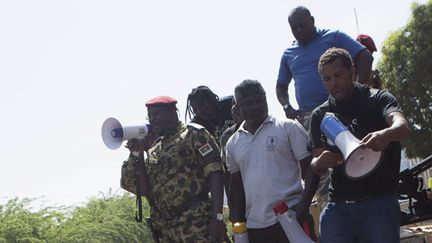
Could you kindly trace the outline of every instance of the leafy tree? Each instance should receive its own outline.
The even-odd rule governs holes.
[[[58,216],[62,217],[55,212],[51,212],[51,208],[46,208],[34,213],[30,209],[26,209],[32,201],[32,199],[19,200],[16,198],[11,200],[10,200],[4,205],[0,205],[0,242],[9,242],[13,243],[17,242],[24,243],[33,243],[46,242],[46,238],[45,233],[51,229],[56,227],[56,220],[52,220]]]
[[[379,69],[386,86],[398,99],[408,120],[412,126],[412,134],[405,144],[408,157],[425,157],[432,154],[432,127],[432,64],[431,60],[432,54],[432,30],[431,26],[432,20],[432,1],[430,0],[425,4],[413,3],[411,8],[412,10],[412,16],[406,26],[395,32],[391,33],[386,40],[382,49],[383,56],[378,64]]]
[[[134,218],[135,206],[135,197],[131,197],[130,194],[124,194],[122,195],[104,195],[100,198],[93,198],[87,203],[85,207],[77,208],[74,210],[69,220],[59,226],[53,237],[53,242],[90,242],[94,243],[103,242],[114,242],[118,243],[125,242],[151,242],[151,235],[145,223],[137,223]],[[147,213],[150,211],[148,205],[143,199],[143,211]]]
[[[48,207],[36,210],[29,206],[37,199],[26,199],[20,200],[17,198],[10,200],[4,205],[0,205],[0,243],[94,243],[116,243],[153,242],[150,231],[144,222],[138,224],[135,220],[135,196],[129,193],[112,194],[110,190],[107,194],[101,194],[97,197],[90,198],[83,206],[77,207]],[[146,200],[143,200],[143,217],[148,216],[150,210]],[[230,236],[232,233],[231,224],[227,220],[226,222]]]
[[[74,208],[70,207],[44,208],[36,212],[29,206],[35,199],[14,199],[10,200],[4,205],[0,205],[0,243],[6,242],[11,243],[44,243],[48,242],[59,243],[87,242],[96,243],[102,242],[106,243],[137,242],[152,242],[151,235],[145,223],[137,223],[134,218],[135,206],[135,197],[128,193],[117,195],[108,194],[92,198],[83,206]],[[143,199],[143,211],[149,213],[149,208]]]

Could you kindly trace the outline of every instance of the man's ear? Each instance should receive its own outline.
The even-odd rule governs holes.
[[[352,81],[355,82],[357,81],[357,77],[358,75],[357,70],[353,64],[350,69],[350,73]]]
[[[243,112],[238,102],[238,100],[236,105],[235,105],[237,108],[241,116],[243,117]]]
[[[311,20],[313,24],[314,25],[315,25],[315,21],[313,16],[311,16]]]

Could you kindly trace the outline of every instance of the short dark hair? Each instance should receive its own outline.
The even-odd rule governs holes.
[[[327,49],[321,56],[319,60],[318,67],[318,69],[321,75],[323,65],[334,63],[333,62],[338,59],[341,60],[343,66],[349,69],[353,67],[353,63],[352,59],[350,55],[345,49],[332,47],[332,48]]]
[[[235,98],[238,102],[242,97],[249,95],[253,93],[265,94],[266,93],[262,85],[256,80],[246,79],[235,87],[234,94],[235,92]]]
[[[312,17],[311,13],[310,12],[306,7],[302,6],[297,6],[297,7],[291,10],[288,16],[288,19],[294,15],[300,14],[303,15],[310,17]]]

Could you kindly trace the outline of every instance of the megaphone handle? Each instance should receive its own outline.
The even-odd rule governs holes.
[[[137,200],[136,202],[138,210],[136,214],[136,221],[138,222],[142,222],[142,203],[141,194],[140,196],[137,192],[137,196],[136,200]]]
[[[142,222],[142,197],[141,178],[141,172],[143,168],[142,168],[144,165],[144,156],[142,151],[141,151],[138,158],[138,164],[136,170],[136,202],[137,206],[136,221],[138,222]]]

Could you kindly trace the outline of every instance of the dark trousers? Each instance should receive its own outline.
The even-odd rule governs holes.
[[[339,202],[330,202],[321,214],[321,226],[320,224],[321,237],[320,242],[325,243],[343,242],[372,243],[393,243],[400,242],[400,224],[400,207],[396,196],[392,195],[383,195],[355,203]]]
[[[265,228],[253,229],[247,229],[248,233],[249,242],[252,243],[289,243],[289,241],[287,237],[280,224],[278,223],[277,223],[273,225]]]

